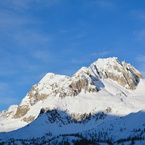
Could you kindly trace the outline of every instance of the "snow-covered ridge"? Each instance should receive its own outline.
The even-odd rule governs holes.
[[[143,95],[145,92],[141,89],[145,84],[140,72],[130,65],[125,62],[119,62],[118,58],[114,57],[113,58],[99,59],[88,67],[83,67],[79,70],[71,77],[66,76],[62,75],[58,75],[51,73],[46,74],[39,83],[33,86],[30,91],[18,106],[12,107],[2,114],[0,118],[0,132],[4,131],[8,131],[16,129],[26,125],[36,119],[39,113],[42,108],[49,110],[58,109],[66,112],[71,115],[77,116],[79,121],[81,115],[90,113],[94,114],[101,111],[104,111],[108,108],[110,108],[112,114],[125,115],[133,111],[134,112],[139,111],[145,105],[142,103],[144,99]],[[16,121],[18,127],[15,127]],[[6,125],[11,122],[9,126]]]

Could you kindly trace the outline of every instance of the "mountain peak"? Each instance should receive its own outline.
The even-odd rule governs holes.
[[[120,62],[117,57],[112,57],[104,59],[99,59],[90,65],[90,69],[94,75],[101,79],[108,79],[106,78],[112,79],[112,80],[117,82],[118,83],[122,86],[128,89],[135,89],[137,84],[138,84],[140,78],[142,78],[142,77],[141,73],[137,70],[131,65],[123,61],[124,62]]]
[[[117,90],[116,94],[116,87],[114,93],[110,92],[110,87],[104,83],[108,82],[112,85],[113,82],[113,88],[117,86],[123,90],[127,91],[127,89],[134,90],[139,82],[140,78],[142,78],[141,73],[132,66],[124,61],[120,62],[117,57],[112,57],[104,59],[99,59],[93,63],[88,67],[83,67],[76,72],[72,77],[64,76],[66,75],[59,75],[52,73],[48,73],[41,79],[39,83],[33,86],[30,91],[21,102],[19,106],[11,107],[13,109],[8,109],[4,115],[7,118],[11,118],[14,120],[20,120],[25,123],[22,124],[24,125],[32,121],[36,118],[40,111],[43,107],[49,110],[59,108],[65,110],[70,110],[70,112],[76,112],[76,109],[73,107],[70,109],[68,109],[73,103],[68,99],[77,98],[80,96],[84,96],[88,94],[90,95],[94,94],[98,96],[105,90],[106,90],[103,95],[107,93],[108,97],[110,94],[114,95],[119,94],[126,96],[126,93],[121,93],[124,91]],[[91,106],[89,112],[96,108]],[[86,106],[82,112],[86,113]],[[61,100],[65,100],[62,104]],[[106,108],[111,106],[106,106]],[[77,107],[80,108],[80,106]],[[76,105],[71,106],[76,106]]]
[[[99,58],[97,61],[110,62],[112,61],[113,62],[119,61],[118,57],[111,57],[107,58]]]
[[[11,106],[7,111],[0,112],[0,132],[9,132],[9,133],[0,133],[0,144],[12,142],[14,143],[14,138],[16,144],[22,143],[33,144],[32,141],[38,140],[34,144],[58,144],[58,137],[68,137],[68,132],[71,137],[80,137],[90,135],[93,141],[97,136],[99,140],[103,137],[108,139],[108,134],[111,138],[115,135],[114,139],[121,134],[125,136],[130,132],[128,136],[130,138],[133,132],[142,135],[144,132],[144,121],[141,116],[144,113],[137,113],[137,116],[131,115],[124,117],[126,115],[143,109],[145,100],[144,96],[145,92],[145,80],[142,79],[141,73],[132,66],[124,61],[120,62],[117,57],[111,57],[113,58],[99,59],[93,63],[88,67],[83,67],[76,72],[72,77],[65,76],[52,73],[48,73],[41,79],[39,83],[33,86],[30,91],[21,102],[20,105]],[[134,124],[129,122],[135,119]],[[81,136],[77,133],[83,132]],[[53,138],[57,140],[56,142],[53,142]],[[94,133],[98,133],[94,136],[92,136]],[[96,140],[94,144],[98,143]],[[139,119],[138,123],[135,122]],[[142,132],[139,131],[143,128]],[[130,131],[130,125],[132,126]],[[16,130],[11,133],[12,130]],[[116,142],[112,142],[113,145]],[[135,123],[136,127],[134,128]],[[42,143],[39,141],[42,140]]]

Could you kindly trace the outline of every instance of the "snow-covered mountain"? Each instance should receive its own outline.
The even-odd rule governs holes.
[[[113,58],[99,59],[88,67],[83,67],[79,70],[71,77],[50,73],[46,74],[38,84],[33,86],[28,94],[24,98],[18,106],[16,105],[11,106],[7,111],[0,112],[0,142],[5,144],[12,143],[21,144],[25,143],[30,144],[67,144],[65,143],[74,144],[113,144],[121,144],[123,143],[128,144],[132,143],[141,144],[145,144],[145,88],[145,81],[142,77],[141,73],[132,66],[124,61],[120,63],[117,57],[111,57]]]

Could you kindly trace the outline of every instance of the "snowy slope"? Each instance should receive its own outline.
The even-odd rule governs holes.
[[[99,131],[96,132],[96,130],[101,130],[105,127],[109,138],[113,138],[114,142],[122,138],[125,138],[124,133],[129,135],[128,137],[132,135],[131,133],[134,129],[143,128],[145,120],[141,120],[141,116],[144,116],[145,100],[145,89],[145,81],[142,77],[139,71],[129,64],[125,62],[120,62],[116,57],[112,57],[114,58],[99,59],[88,67],[83,67],[79,70],[71,77],[60,75],[56,75],[52,73],[47,73],[38,84],[33,86],[30,91],[18,106],[12,106],[5,112],[1,113],[0,118],[0,132],[9,132],[0,134],[0,139],[4,139],[2,141],[8,140],[11,138],[22,140],[31,139],[34,137],[36,140],[40,138],[45,136],[48,140],[57,136],[65,141],[67,134],[74,134],[81,133],[81,137],[78,135],[76,138],[81,140],[85,138],[89,132],[93,132],[95,131],[98,136]],[[139,122],[139,123],[134,122],[134,125],[129,128],[129,122],[133,119]],[[123,126],[127,130],[120,135]],[[112,124],[116,127],[110,128]],[[60,134],[64,134],[64,136],[60,137]],[[43,114],[38,114],[43,111]],[[111,132],[108,130],[115,130]],[[118,122],[120,125],[117,126]],[[72,135],[71,138],[75,137]]]
[[[46,142],[52,144],[59,144],[67,138],[67,142],[72,143],[74,139],[75,140],[80,140],[84,139],[91,142],[95,143],[99,143],[103,142],[107,144],[110,142],[113,144],[121,144],[125,142],[126,143],[130,144],[133,139],[138,144],[140,143],[145,144],[145,110],[142,110],[136,113],[132,113],[124,117],[114,116],[100,112],[97,113],[93,115],[88,116],[80,121],[76,121],[72,119],[71,118],[66,112],[55,110],[51,110],[53,111],[47,111],[42,114],[41,113],[37,119],[25,127],[21,129],[7,133],[1,133],[0,136],[1,140],[0,142],[5,142],[5,144],[11,142],[13,139],[13,142],[17,143],[17,141],[22,142],[22,141],[29,144],[36,144],[36,142],[39,144],[44,144],[44,142]]]

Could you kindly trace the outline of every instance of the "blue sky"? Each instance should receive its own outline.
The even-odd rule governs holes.
[[[145,75],[145,0],[136,1],[138,0],[1,0],[0,3],[0,110],[6,109],[13,104],[19,104],[21,100],[31,88],[35,84],[48,72],[70,76],[74,74],[77,70],[83,66],[88,66],[99,58],[105,58],[114,56],[118,57],[120,61],[125,60],[133,65]]]

